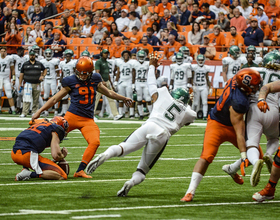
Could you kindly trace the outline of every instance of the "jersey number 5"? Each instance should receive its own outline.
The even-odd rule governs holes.
[[[88,104],[89,102],[89,89],[90,91],[90,101],[91,105],[93,103],[94,93],[94,88],[90,86],[89,88],[87,87],[80,87],[79,90],[79,94],[85,97],[84,100],[80,100],[79,103],[82,104]]]
[[[164,113],[166,114],[164,115],[168,120],[173,121],[174,121],[175,117],[176,116],[172,113],[173,109],[179,113],[181,112],[181,110],[174,102],[167,110],[168,113]]]

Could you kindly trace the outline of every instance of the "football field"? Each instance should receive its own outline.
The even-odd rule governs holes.
[[[132,188],[127,197],[116,197],[117,193],[134,172],[141,157],[142,149],[125,157],[109,159],[92,174],[93,179],[72,178],[79,164],[87,144],[80,131],[76,130],[68,134],[67,139],[61,143],[61,147],[66,147],[69,153],[66,159],[70,166],[70,173],[67,181],[48,181],[40,179],[31,179],[27,181],[16,182],[14,178],[17,173],[21,171],[22,167],[13,163],[10,155],[14,142],[14,138],[23,130],[28,127],[28,118],[11,117],[6,114],[1,114],[0,120],[0,219],[79,219],[198,219],[279,219],[280,194],[278,185],[274,200],[260,204],[253,201],[252,196],[255,192],[260,191],[267,183],[270,176],[265,165],[263,168],[260,183],[255,187],[250,186],[250,175],[253,167],[246,168],[247,174],[242,185],[236,184],[229,175],[222,171],[222,166],[233,162],[240,158],[239,151],[229,143],[224,143],[220,148],[218,154],[206,173],[197,190],[193,201],[189,203],[180,202],[189,185],[193,168],[201,153],[206,122],[199,120],[194,124],[183,128],[170,139],[161,157],[146,177],[144,182]],[[100,138],[101,144],[95,156],[103,152],[110,146],[121,142],[136,129],[141,126],[142,121],[134,120],[122,120],[118,121],[100,120],[97,123],[101,131]],[[41,155],[51,159],[50,149],[46,149]],[[266,147],[264,135],[260,144],[265,152]]]

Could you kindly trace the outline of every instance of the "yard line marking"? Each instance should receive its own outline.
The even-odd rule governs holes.
[[[190,207],[217,206],[221,206],[242,205],[259,205],[259,203],[254,201],[250,202],[239,202],[209,203],[204,203],[198,204],[188,203],[181,205],[176,204],[174,205],[167,205],[147,206],[126,207],[118,207],[104,208],[86,209],[66,210],[61,210],[62,213],[61,214],[65,214],[66,212],[70,213],[81,212],[86,212],[107,211],[112,211],[133,210],[148,209],[169,208],[179,208]],[[20,213],[0,213],[0,216],[22,215],[27,214],[36,214],[45,211],[38,210],[34,210],[33,209],[34,213],[31,213],[32,210],[28,210],[26,213],[25,210],[20,210],[19,209]],[[280,200],[276,200],[274,201],[268,201],[262,203],[264,204],[275,204],[280,203]],[[60,213],[56,213],[59,214],[60,214]]]
[[[64,184],[87,183],[94,183],[113,182],[121,182],[129,180],[127,179],[107,179],[103,180],[88,180],[66,181],[48,181],[30,182],[24,182],[14,183],[0,184],[0,186],[10,186],[35,185],[46,185],[46,184],[50,185],[55,184]],[[187,179],[191,179],[191,176],[187,177],[165,177],[159,178],[161,177],[153,178],[147,178],[144,180],[168,180]],[[222,175],[220,176],[205,176],[202,178],[232,178],[228,175]],[[270,176],[270,174],[261,174],[261,176]],[[247,175],[248,177],[251,175]]]
[[[108,217],[112,218],[121,217],[121,216],[120,214],[117,214],[113,215],[97,215],[83,216],[74,216],[70,218],[75,219],[83,219],[98,218],[108,218]]]

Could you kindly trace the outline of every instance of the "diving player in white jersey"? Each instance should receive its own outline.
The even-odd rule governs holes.
[[[254,55],[254,59],[253,62],[258,65],[263,62],[261,61],[263,60],[262,57],[258,56],[256,56],[256,47],[252,45],[251,45],[247,47],[246,52],[248,53],[252,53]],[[244,65],[248,62],[246,58],[247,57],[241,57],[241,64]]]
[[[193,59],[190,55],[190,51],[188,47],[184,46],[183,46],[179,48],[179,52],[183,53],[184,57],[183,63],[189,63],[191,64],[193,60]]]
[[[138,106],[137,104],[139,115],[140,115],[139,120],[143,120],[144,116],[142,99],[143,100],[144,99],[147,103],[147,107],[149,111],[150,114],[152,110],[152,108],[151,97],[148,90],[147,83],[147,77],[149,66],[149,62],[145,61],[146,55],[145,51],[141,50],[137,52],[136,56],[137,60],[133,66],[136,76],[136,88],[137,98]]]
[[[270,107],[270,112],[265,114],[259,110],[257,105],[258,101],[259,91],[255,95],[250,98],[250,107],[248,112],[246,116],[246,138],[247,156],[250,163],[254,166],[251,173],[250,182],[253,187],[259,183],[261,171],[263,166],[263,162],[265,162],[269,172],[271,172],[272,163],[273,163],[272,157],[277,149],[279,145],[279,107],[278,102],[280,93],[269,93],[266,99],[266,101]],[[263,67],[253,67],[249,69],[257,70],[260,74],[263,80],[262,85],[265,85],[271,82],[280,80],[280,55],[279,51],[275,50],[265,55],[263,62]],[[267,141],[267,147],[266,152],[263,157],[263,159],[259,159],[263,156],[260,153],[259,147],[260,139],[263,133],[265,134]],[[241,164],[241,161],[237,161],[233,164],[229,165],[223,165],[223,170],[229,174],[236,173],[238,170],[237,166]]]
[[[44,103],[46,103],[47,102],[50,95],[50,91],[52,91],[52,96],[59,91],[57,91],[57,76],[59,76],[59,68],[58,66],[60,61],[56,58],[53,58],[53,51],[49,48],[47,48],[44,53],[45,57],[46,58],[40,61],[43,64],[47,70],[47,75],[45,76],[44,83]],[[55,115],[56,117],[58,113],[57,108],[58,110],[58,104],[56,104],[55,107]],[[46,118],[49,114],[47,110],[43,113]]]
[[[193,110],[197,112],[200,104],[200,97],[202,101],[203,111],[203,120],[206,120],[207,116],[208,108],[208,94],[212,94],[212,90],[210,81],[209,80],[208,74],[210,71],[210,66],[204,65],[204,64],[206,60],[205,56],[201,54],[199,54],[196,58],[197,64],[195,64],[191,65],[192,70],[193,88],[194,95],[193,102]]]
[[[241,66],[240,49],[238,46],[231,46],[229,49],[229,51],[230,57],[226,57],[222,59],[223,69],[222,75],[225,83],[236,74],[239,70]]]
[[[12,111],[12,114],[15,115],[16,113],[14,103],[14,101],[12,97],[12,89],[10,77],[10,76],[12,72],[12,79],[15,79],[15,74],[13,58],[11,56],[7,56],[7,51],[6,47],[1,47],[0,52],[1,52],[0,59],[0,115],[1,113],[1,109],[2,99],[1,99],[3,88],[5,89],[5,93],[8,99],[8,101]]]
[[[21,68],[23,64],[26,60],[24,56],[24,48],[22,47],[18,47],[17,50],[17,54],[10,55],[13,59],[15,67],[15,86],[16,90],[18,90],[19,86],[19,77],[21,69]],[[22,107],[22,105],[23,91],[16,91],[18,92],[16,107],[17,107],[17,112],[19,112]]]
[[[175,89],[180,88],[188,89],[188,83],[191,77],[192,77],[191,68],[191,64],[189,63],[183,63],[183,58],[184,60],[183,54],[180,52],[178,52],[175,57],[176,59],[176,63],[170,65],[171,74],[170,81],[170,85],[169,89],[171,90]]]
[[[63,55],[65,58],[64,60],[60,62],[59,67],[59,68],[61,71],[60,82],[58,84],[58,88],[59,90],[61,86],[61,82],[63,78],[70,76],[74,74],[75,74],[75,69],[77,60],[72,59],[73,55],[74,57],[74,53],[72,50],[68,49],[64,51]],[[68,100],[70,96],[67,94],[66,96],[62,98],[62,103],[61,101],[62,107],[62,109],[59,115],[63,117],[68,109]]]
[[[130,51],[124,50],[121,55],[122,59],[119,59],[116,63],[117,69],[117,73],[116,78],[114,82],[115,89],[117,89],[119,94],[128,97],[132,99],[132,92],[135,88],[135,70],[133,69],[133,65],[135,61],[130,60],[131,55]],[[123,108],[123,102],[119,101],[119,113],[120,117],[116,118],[114,118],[118,120],[125,116],[125,112]],[[134,107],[132,103],[129,110],[130,114],[130,118],[134,118]]]
[[[142,155],[141,159],[137,167],[137,170],[133,174],[131,179],[125,183],[121,190],[116,194],[120,197],[126,196],[132,187],[139,184],[144,181],[146,176],[158,159],[164,150],[170,137],[181,129],[180,128],[193,122],[197,114],[187,104],[189,100],[189,94],[187,90],[180,88],[172,91],[171,96],[168,91],[167,87],[157,88],[157,81],[155,75],[156,68],[158,67],[158,59],[150,55],[150,64],[147,78],[149,91],[152,98],[153,108],[148,120],[139,128],[135,131],[123,142],[118,145],[114,145],[110,147],[103,153],[102,153],[87,165],[86,171],[89,175],[98,167],[110,158],[124,156],[130,153],[138,150],[145,146]]]

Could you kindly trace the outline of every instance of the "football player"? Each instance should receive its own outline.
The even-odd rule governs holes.
[[[5,93],[8,99],[8,101],[12,111],[13,116],[14,115],[16,114],[13,97],[12,96],[12,88],[11,84],[10,75],[12,75],[12,78],[14,81],[15,77],[15,73],[14,64],[12,56],[7,56],[7,51],[6,47],[1,47],[0,50],[0,95],[0,115],[1,113],[2,99],[1,99],[3,88],[5,89]]]
[[[190,80],[192,76],[191,69],[191,64],[189,63],[183,63],[183,58],[184,60],[183,54],[180,52],[178,52],[175,57],[176,58],[176,62],[175,64],[171,64],[170,67],[171,72],[170,83],[169,89],[172,90],[177,88],[181,88],[188,89],[188,83]]]
[[[229,49],[229,51],[230,57],[226,57],[222,59],[223,69],[222,75],[225,83],[236,74],[239,70],[241,66],[240,49],[238,46],[231,46]]]
[[[35,59],[38,61],[40,61],[44,59],[44,57],[40,55],[40,47],[36,45],[33,45],[29,50],[29,51],[33,49],[35,52]],[[25,61],[29,61],[29,54],[27,54],[24,56],[25,60]]]
[[[188,47],[184,46],[183,46],[179,48],[179,52],[181,52],[184,56],[183,64],[184,63],[192,63],[193,59],[190,55],[190,51]]]
[[[253,165],[253,167],[250,179],[250,183],[254,188],[259,183],[261,171],[263,166],[263,162],[265,162],[269,172],[271,172],[272,162],[273,164],[272,156],[278,148],[279,144],[279,106],[278,102],[280,95],[280,93],[269,93],[266,100],[270,107],[270,111],[269,114],[264,114],[260,112],[257,105],[258,103],[258,92],[253,96],[251,96],[250,105],[249,111],[247,112],[246,119],[246,138],[247,154],[249,162]],[[263,62],[263,67],[255,67],[249,68],[259,72],[263,80],[261,85],[265,85],[271,82],[280,80],[280,55],[279,51],[275,50],[265,55]],[[224,165],[223,168],[224,171],[231,175],[235,174],[239,169],[241,161],[237,161],[230,165]],[[265,134],[267,141],[267,145],[266,152],[263,157],[261,150],[259,147],[260,139],[263,133]]]
[[[149,111],[150,114],[152,110],[152,108],[151,97],[148,90],[147,83],[147,75],[149,67],[149,62],[145,61],[146,57],[146,53],[142,50],[141,50],[136,53],[137,60],[133,66],[134,71],[135,69],[136,79],[136,89],[138,106],[139,115],[140,115],[139,119],[143,121],[144,116],[142,99],[143,100],[144,99],[147,103],[147,107]]]
[[[243,118],[245,113],[249,110],[249,95],[256,93],[261,82],[260,73],[254,70],[248,68],[241,70],[227,82],[222,94],[213,109],[212,108],[208,117],[207,124],[204,136],[203,150],[199,159],[194,167],[189,187],[185,195],[180,201],[189,202],[193,200],[197,188],[208,168],[208,167],[213,161],[221,144],[227,141],[231,142],[240,151],[242,162],[240,166],[243,171],[248,165],[248,161],[246,152],[245,131],[245,123]],[[237,174],[235,175],[240,178],[240,184],[243,184],[243,179]]]
[[[131,55],[130,51],[124,50],[121,54],[122,59],[117,60],[116,64],[117,68],[117,73],[116,78],[114,82],[115,89],[117,90],[120,95],[128,97],[132,99],[132,92],[135,88],[135,69],[133,69],[133,65],[135,61],[131,61],[130,59]],[[125,115],[125,110],[122,108],[124,107],[122,101],[120,101],[119,104],[119,115],[114,118],[114,119],[118,120],[124,117]],[[133,105],[129,107],[130,118],[134,118],[134,109]]]
[[[100,131],[93,119],[94,114],[95,98],[96,90],[110,98],[123,101],[127,107],[131,105],[132,101],[131,99],[120,95],[111,90],[109,90],[103,85],[101,76],[97,73],[93,73],[93,63],[91,59],[87,57],[80,57],[76,64],[75,74],[64,78],[61,83],[62,85],[62,89],[48,100],[32,117],[32,121],[39,117],[42,112],[52,107],[56,103],[60,101],[63,97],[69,94],[71,98],[71,103],[69,108],[64,117],[69,122],[69,132],[78,128],[88,143],[88,146],[83,154],[82,160],[77,170],[74,175],[74,177],[93,178],[85,174],[84,170],[93,157],[100,144],[99,135],[100,137]]]
[[[18,181],[22,181],[27,180],[31,178],[40,178],[50,180],[67,180],[67,175],[61,168],[61,167],[51,160],[43,157],[39,154],[43,152],[47,147],[51,147],[51,155],[55,161],[60,161],[67,156],[67,149],[65,148],[60,149],[59,145],[66,135],[69,127],[68,122],[62,117],[57,116],[49,121],[47,119],[39,120],[35,120],[34,123],[30,122],[31,126],[27,129],[21,132],[17,137],[11,153],[11,156],[14,162],[18,164],[23,166],[22,171],[16,175],[15,180]],[[35,171],[33,172],[30,171],[29,168]]]
[[[192,72],[193,90],[194,94],[193,101],[193,110],[197,112],[200,104],[200,97],[202,101],[203,111],[203,120],[206,120],[208,109],[208,94],[212,94],[212,90],[210,81],[209,80],[208,74],[210,70],[210,67],[204,64],[206,60],[205,56],[201,54],[199,54],[196,58],[197,64],[195,64],[191,65]]]
[[[47,75],[45,76],[44,83],[44,103],[46,103],[50,95],[50,91],[52,91],[52,95],[56,94],[57,92],[57,76],[59,76],[59,59],[55,58],[53,58],[53,53],[52,49],[48,48],[44,51],[45,59],[41,60],[40,62],[44,65],[47,70]],[[57,116],[58,114],[58,105],[55,105],[55,111],[54,115]],[[47,109],[44,113],[44,115],[46,118],[49,114],[48,110]]]
[[[172,91],[171,96],[166,86],[157,89],[157,81],[155,75],[156,70],[158,66],[158,58],[153,58],[153,54],[150,58],[150,64],[147,79],[147,83],[153,104],[153,109],[146,123],[135,131],[123,142],[118,145],[113,145],[89,163],[86,170],[89,175],[107,160],[113,157],[118,157],[126,155],[140,149],[145,146],[139,163],[136,170],[129,181],[125,182],[123,187],[118,191],[117,196],[122,197],[126,196],[132,187],[139,184],[144,181],[146,176],[158,159],[164,150],[170,137],[177,132],[180,128],[193,122],[196,116],[196,114],[187,104],[189,100],[189,95],[188,91],[182,88],[179,88]]]
[[[252,53],[254,56],[253,62],[258,65],[262,63],[262,57],[258,56],[256,56],[256,47],[252,45],[251,45],[249,46],[248,46],[246,50],[247,54],[250,53]],[[248,62],[246,58],[247,57],[241,57],[241,61],[242,65],[248,64],[246,63]]]
[[[63,55],[65,59],[64,60],[60,62],[59,67],[61,70],[60,82],[58,84],[58,89],[60,90],[62,80],[64,78],[75,74],[75,68],[77,60],[72,59],[73,55],[74,57],[74,53],[72,50],[68,49],[64,51]],[[66,96],[62,98],[62,109],[59,115],[64,116],[68,108],[68,104],[69,94],[66,95]]]

